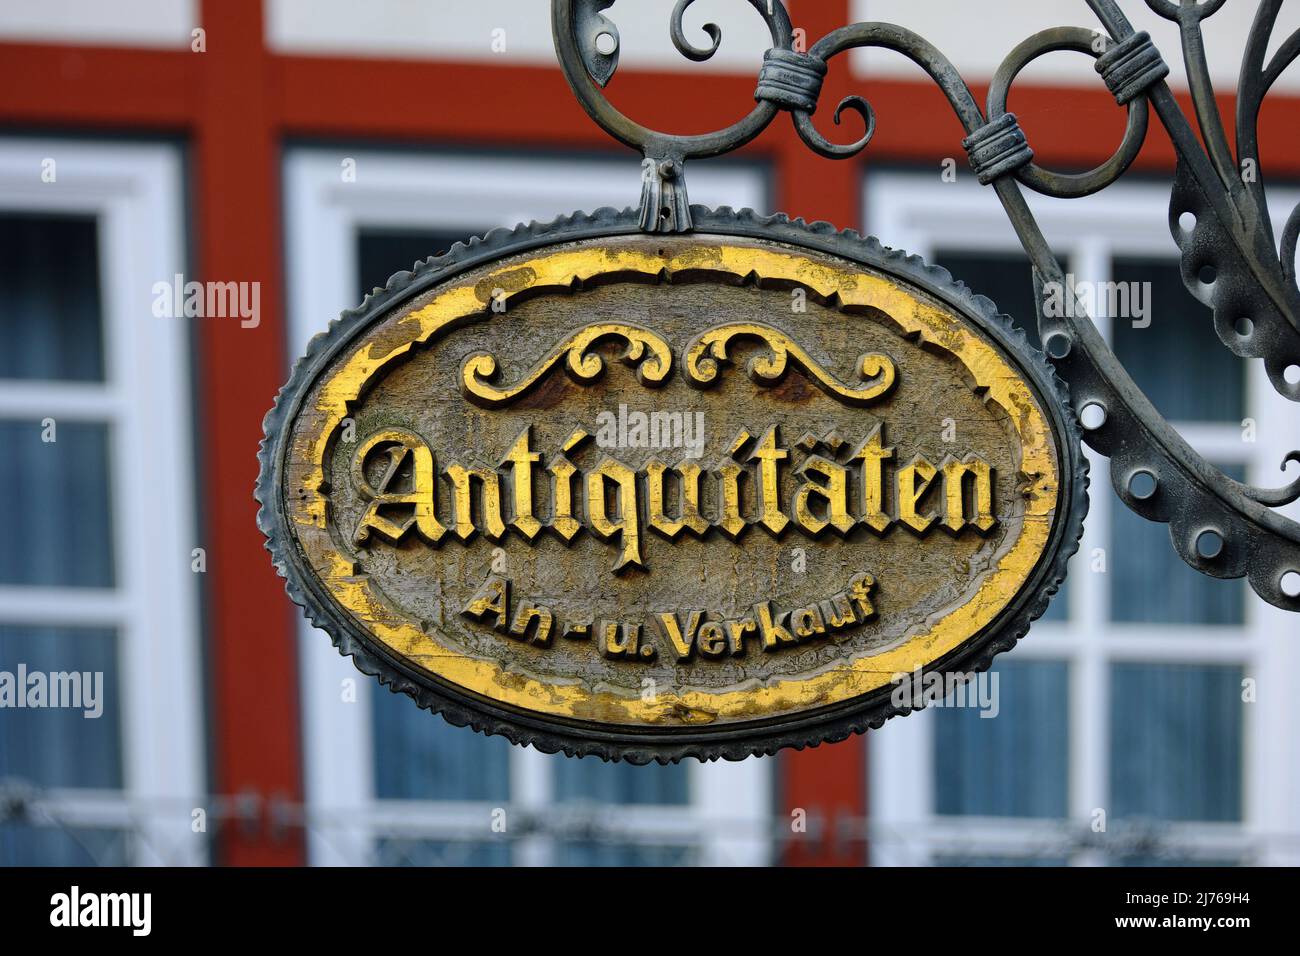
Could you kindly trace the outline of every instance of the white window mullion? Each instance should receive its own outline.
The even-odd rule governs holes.
[[[304,786],[307,794],[329,793],[329,799],[312,805],[311,809],[329,817],[330,826],[308,829],[308,860],[315,866],[356,866],[370,858],[375,837],[368,810],[375,806],[372,734],[372,693],[389,693],[389,689],[372,686],[373,680],[354,668],[351,659],[340,656],[325,633],[303,625],[299,635],[304,748]]]
[[[693,808],[702,842],[700,864],[708,866],[761,866],[771,862],[772,846],[767,834],[769,826],[781,828],[790,826],[789,819],[773,818],[772,795],[769,771],[770,759],[752,758],[741,762],[720,761],[708,764],[692,761],[687,764]]]
[[[36,622],[50,626],[103,627],[122,627],[130,615],[129,603],[117,588],[36,587],[0,585],[0,623],[29,624]]]
[[[24,381],[0,381],[0,418],[29,420],[37,423],[48,417],[57,421],[100,422],[114,420],[122,414],[123,402],[117,389],[101,384]]]
[[[554,758],[531,747],[512,747],[510,754],[510,791],[512,808],[535,820],[547,820],[554,803],[552,774],[549,767]],[[555,842],[542,832],[534,831],[530,836],[511,840],[513,865],[544,866],[554,862]],[[507,827],[516,827],[520,821],[507,819]]]

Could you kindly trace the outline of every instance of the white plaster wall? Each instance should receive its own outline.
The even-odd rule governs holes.
[[[188,47],[191,41],[191,32],[196,26],[198,0],[5,0],[0,5],[0,40],[61,43],[163,47]]]
[[[1045,28],[1068,25],[1097,29],[1101,26],[1084,0],[853,0],[853,19],[893,22],[922,34],[950,58],[970,82],[989,79],[1007,52],[1022,40]],[[1234,90],[1248,31],[1259,5],[1258,0],[1230,0],[1204,23],[1207,55],[1216,89]],[[1137,29],[1149,32],[1171,67],[1171,82],[1185,88],[1183,63],[1177,25],[1154,14],[1144,0],[1118,0],[1121,8]],[[1089,59],[1081,55],[1063,52],[1047,56],[1026,70],[1023,81],[1101,85]],[[863,75],[920,78],[921,70],[901,56],[887,51],[860,51],[853,54],[855,71]],[[1274,31],[1270,52],[1300,26],[1300,4],[1284,4]],[[1295,66],[1279,79],[1276,90],[1300,91],[1300,66]]]
[[[267,0],[267,34],[271,47],[283,51],[480,60],[549,65],[555,62],[550,29],[550,2],[543,0],[370,0]],[[620,66],[756,72],[770,39],[762,20],[743,0],[697,0],[685,19],[689,38],[699,46],[709,41],[699,26],[712,20],[723,27],[723,44],[714,58],[700,65],[683,58],[672,45],[668,27],[675,0],[621,0],[607,13],[619,28],[622,45]],[[505,52],[493,52],[495,30],[504,30]]]

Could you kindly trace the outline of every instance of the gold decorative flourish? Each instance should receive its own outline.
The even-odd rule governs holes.
[[[468,400],[485,407],[500,407],[526,395],[563,359],[567,359],[567,372],[577,382],[587,384],[597,379],[604,371],[604,359],[590,350],[602,340],[623,339],[629,347],[621,360],[636,368],[638,380],[647,387],[657,387],[666,381],[671,370],[672,356],[668,343],[648,329],[625,323],[596,323],[588,326],[568,336],[554,347],[545,359],[538,363],[515,384],[498,387],[492,384],[498,374],[498,364],[494,356],[484,352],[477,352],[469,356],[462,365],[460,380],[461,391]]]
[[[887,394],[896,382],[896,367],[891,359],[880,353],[863,354],[859,359],[858,372],[866,385],[858,388],[849,387],[838,380],[786,334],[775,328],[759,323],[732,323],[715,327],[699,335],[688,344],[684,356],[685,374],[689,383],[699,388],[710,387],[718,378],[720,362],[728,360],[727,345],[737,338],[758,338],[770,349],[768,354],[757,355],[747,364],[749,378],[761,385],[773,385],[781,381],[792,362],[806,372],[824,392],[846,405],[865,406]]]

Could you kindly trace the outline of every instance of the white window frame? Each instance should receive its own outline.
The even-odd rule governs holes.
[[[482,154],[335,149],[301,147],[288,150],[284,162],[290,355],[295,359],[342,309],[357,306],[356,235],[362,227],[473,232],[608,206],[622,207],[638,202],[640,169],[634,157],[606,160]],[[355,865],[369,861],[376,836],[437,837],[480,831],[490,840],[492,804],[377,800],[373,792],[371,693],[388,693],[337,653],[327,636],[304,623],[299,630],[304,741],[304,780],[310,820],[309,859],[315,865]],[[690,804],[685,807],[638,806],[634,814],[612,812],[608,821],[646,839],[680,840],[697,847],[700,863],[757,865],[769,861],[773,760],[752,759],[737,763],[688,761]],[[767,203],[765,175],[754,164],[716,163],[691,171],[691,199],[705,204],[763,208]],[[547,757],[532,748],[511,747],[508,821],[534,815],[543,821],[556,819]],[[553,859],[551,841],[545,835],[514,840],[516,864],[543,864]],[[354,160],[355,181],[344,181],[344,161]],[[343,702],[343,687],[355,690],[355,702]],[[394,272],[412,264],[395,262]]]
[[[0,137],[0,209],[11,212],[91,215],[97,219],[105,377],[102,383],[0,380],[0,418],[102,423],[108,425],[115,587],[103,588],[0,586],[0,622],[113,628],[117,632],[123,771],[122,791],[62,790],[42,796],[41,806],[69,825],[122,828],[130,833],[130,861],[140,864],[201,865],[209,855],[206,834],[192,832],[191,815],[205,790],[200,633],[197,610],[197,576],[190,567],[196,545],[188,337],[184,320],[153,317],[153,284],[184,272],[182,163],[179,149],[169,145]],[[46,160],[54,160],[54,182],[42,181]]]
[[[1011,654],[1011,659],[1064,661],[1070,664],[1068,821],[939,817],[935,812],[932,711],[889,722],[873,736],[870,758],[871,804],[878,840],[873,841],[873,862],[879,865],[925,864],[938,852],[1003,855],[1053,851],[1092,825],[1094,810],[1108,806],[1109,664],[1116,661],[1238,664],[1258,685],[1258,702],[1243,705],[1243,821],[1239,824],[1180,823],[1166,825],[1171,839],[1196,843],[1212,859],[1247,851],[1263,865],[1300,864],[1300,736],[1293,732],[1300,715],[1300,653],[1295,618],[1247,593],[1241,627],[1197,627],[1111,623],[1107,578],[1090,570],[1089,556],[1108,539],[1112,508],[1121,508],[1110,487],[1108,459],[1087,450],[1091,471],[1090,510],[1078,555],[1070,562],[1070,621],[1037,623]],[[942,182],[937,167],[933,173],[894,171],[869,174],[864,185],[864,223],[885,243],[931,259],[936,248],[999,252],[1022,251],[996,195],[967,175],[954,182]],[[1169,183],[1129,180],[1083,200],[1055,200],[1029,193],[1029,203],[1049,241],[1078,280],[1107,281],[1113,255],[1178,255],[1168,230]],[[1287,451],[1300,446],[1300,423],[1293,404],[1276,395],[1257,360],[1247,370],[1246,414],[1257,421],[1257,443],[1244,444],[1238,424],[1175,423],[1191,445],[1213,461],[1244,463],[1249,481],[1273,487],[1286,481],[1277,468]],[[1269,205],[1278,228],[1300,198],[1300,190],[1273,189]],[[1067,854],[1076,865],[1103,863],[1101,853],[1077,850]],[[958,276],[979,292],[979,276]],[[1101,317],[1097,326],[1109,339],[1110,321]],[[1283,511],[1294,518],[1300,513],[1293,505]]]

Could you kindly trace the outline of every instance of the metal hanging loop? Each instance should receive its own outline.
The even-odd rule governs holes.
[[[660,132],[635,122],[612,105],[602,90],[616,70],[619,38],[617,28],[600,11],[611,6],[614,0],[554,0],[552,7],[553,38],[560,66],[572,91],[590,118],[613,138],[642,153],[645,159],[642,176],[641,223],[646,231],[683,232],[693,228],[683,168],[687,160],[721,155],[743,146],[762,133],[780,111],[778,105],[761,99],[746,117],[721,130],[699,135],[677,135]],[[709,48],[695,47],[686,39],[682,23],[684,13],[695,0],[678,0],[671,19],[672,38],[677,49],[690,59],[701,62],[713,56],[721,42],[721,30],[712,23],[703,27],[713,42]],[[790,51],[793,31],[783,3],[766,0],[748,0],[768,26],[774,50]]]

